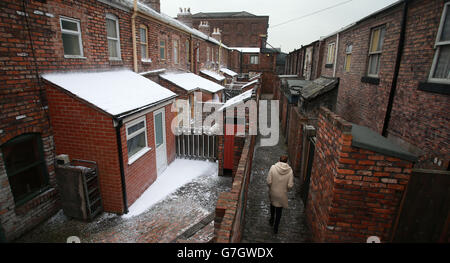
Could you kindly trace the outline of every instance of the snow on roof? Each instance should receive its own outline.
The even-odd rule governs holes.
[[[225,103],[222,107],[218,109],[218,111],[222,111],[227,108],[238,104],[241,103],[242,103],[250,98],[252,98],[251,97],[253,93],[253,89],[251,89],[237,96],[233,97],[225,102]]]
[[[44,79],[58,86],[110,114],[114,116],[121,115],[128,112],[146,107],[175,96],[176,94],[154,82],[140,75],[129,70],[117,70],[119,71],[97,72],[80,72],[58,73],[52,73],[41,75]]]
[[[241,89],[243,89],[247,87],[255,84],[258,83],[258,79],[257,79],[255,80],[254,80],[242,86]]]
[[[232,77],[236,76],[239,74],[227,68],[221,68],[220,71]]]
[[[160,75],[161,78],[165,79],[182,88],[188,91],[192,91],[198,89],[204,90],[213,93],[217,92],[224,89],[224,87],[216,83],[205,78],[199,76],[193,73],[177,72],[171,73],[165,73]]]
[[[222,43],[211,37],[206,35],[198,30],[190,27],[178,20],[170,16],[163,13],[159,13],[147,5],[142,3],[138,1],[137,6],[139,11],[140,11],[158,20],[166,23],[177,28],[196,36],[203,39],[214,43],[215,44],[220,45],[225,48],[230,49]],[[133,0],[115,0],[115,1],[128,7],[132,9],[133,7]]]
[[[239,51],[243,53],[260,53],[260,48],[244,47],[230,47],[230,49],[238,50]]]
[[[204,69],[202,70],[200,70],[200,72],[206,75],[219,81],[221,81],[225,80],[225,77],[213,71]]]

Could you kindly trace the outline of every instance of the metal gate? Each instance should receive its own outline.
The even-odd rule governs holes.
[[[449,192],[450,186],[450,171],[421,170],[418,169],[413,171],[404,196],[400,209],[398,221],[394,227],[394,231],[393,242],[419,242],[423,243],[438,242],[449,242],[450,206],[450,196]]]
[[[217,144],[216,135],[209,133],[203,132],[203,129],[197,129],[193,128],[184,132],[176,135],[176,154],[178,158],[194,159],[205,160],[209,160],[213,161],[217,160]]]

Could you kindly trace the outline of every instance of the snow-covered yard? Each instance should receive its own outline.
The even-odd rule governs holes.
[[[177,159],[167,167],[167,168],[147,190],[129,208],[129,212],[121,217],[128,218],[139,215],[164,198],[177,190],[178,188],[200,176],[218,176],[218,167],[217,163],[213,162],[195,160]]]

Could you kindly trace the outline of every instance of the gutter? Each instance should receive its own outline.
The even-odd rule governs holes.
[[[386,110],[385,118],[383,123],[382,136],[387,137],[388,129],[391,117],[392,110],[396,91],[398,78],[400,67],[402,57],[404,48],[406,25],[408,6],[409,0],[405,0],[403,7],[402,22],[401,26],[400,37],[397,52],[396,62],[394,72],[391,88],[389,95],[388,104]]]
[[[134,72],[138,72],[137,52],[136,41],[136,23],[135,23],[137,15],[137,0],[134,0],[133,9],[133,13],[131,18],[132,30],[132,36],[133,54],[133,64]]]
[[[129,212],[128,207],[127,197],[126,184],[124,169],[123,160],[123,155],[121,137],[120,130],[123,125],[123,123],[122,119],[115,119],[116,122],[117,120],[117,126],[115,127],[116,131],[116,137],[118,149],[119,164],[120,168],[121,184],[124,210],[124,214],[126,214]]]

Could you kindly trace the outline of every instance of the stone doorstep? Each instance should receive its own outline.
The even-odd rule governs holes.
[[[168,243],[190,243],[193,242],[188,240],[188,239],[204,228],[213,221],[215,217],[215,213],[213,212],[204,218],[199,222],[195,224],[188,229],[183,233]]]

